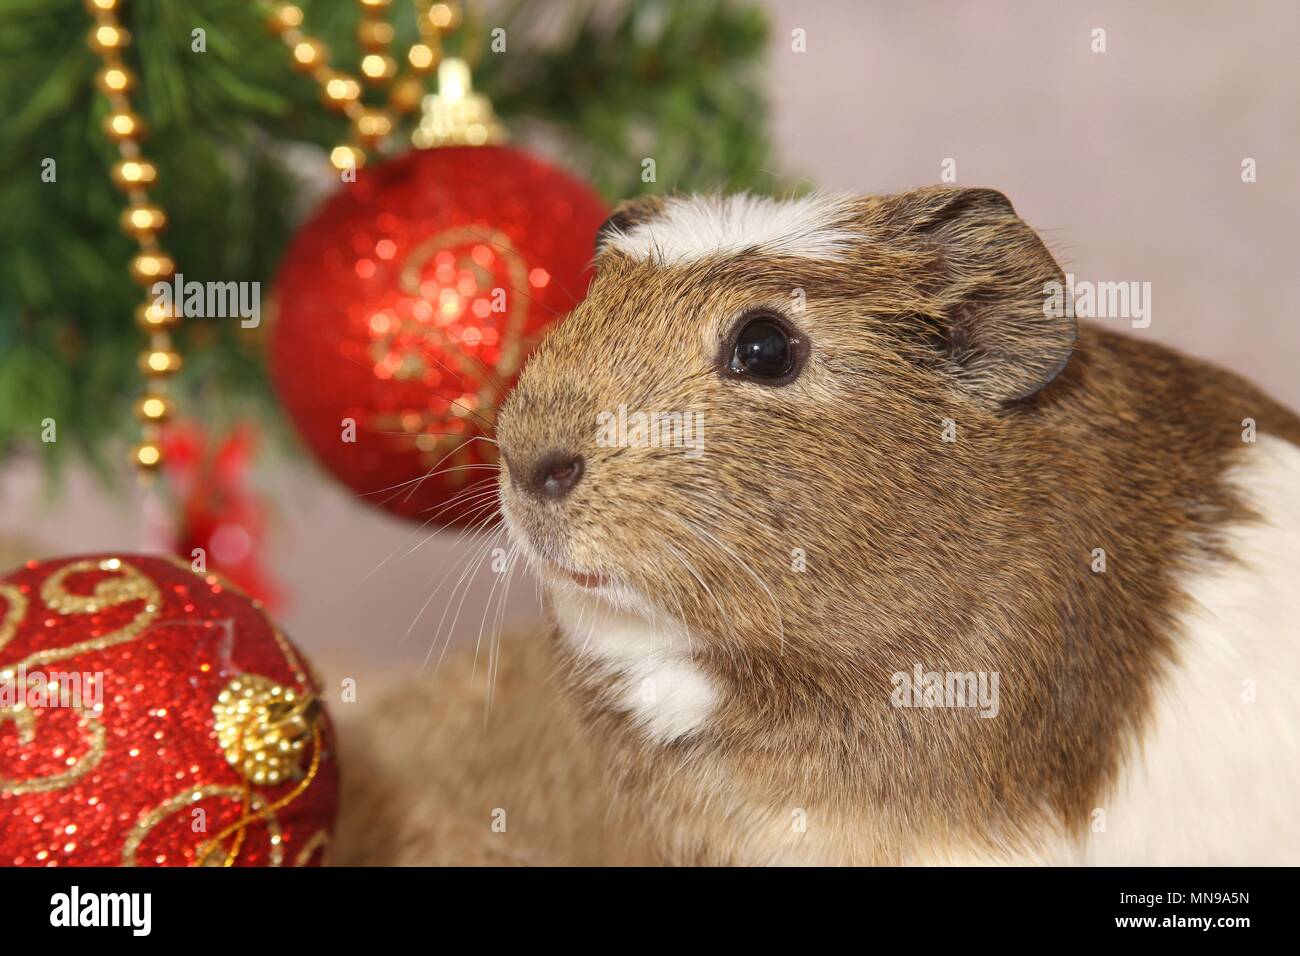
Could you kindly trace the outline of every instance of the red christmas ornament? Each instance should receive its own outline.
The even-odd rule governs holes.
[[[364,168],[302,229],[286,255],[278,280],[278,313],[271,345],[271,370],[281,398],[308,446],[329,470],[360,495],[396,513],[444,525],[469,525],[495,514],[495,446],[489,442],[497,406],[539,337],[586,294],[595,234],[607,212],[589,187],[526,153],[502,146],[456,146],[416,151],[372,169]]]
[[[256,605],[211,576],[199,576],[171,559],[125,555],[34,561],[0,580],[0,865],[302,865],[319,863],[332,835],[338,792],[333,733],[305,663]]]

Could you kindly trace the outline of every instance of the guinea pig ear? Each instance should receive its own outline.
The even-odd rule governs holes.
[[[884,211],[889,234],[903,246],[916,248],[925,267],[917,278],[925,302],[919,310],[930,345],[939,347],[960,388],[998,404],[1026,398],[1050,383],[1069,362],[1077,332],[1075,317],[1046,307],[1053,282],[1058,293],[1065,287],[1062,270],[1036,233],[1018,217],[1008,199],[996,190],[939,186],[887,198]]]
[[[595,252],[597,257],[610,246],[616,238],[634,226],[652,219],[659,215],[664,206],[663,196],[645,195],[620,202],[597,231],[595,242]]]

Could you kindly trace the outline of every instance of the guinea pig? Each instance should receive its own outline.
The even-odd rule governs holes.
[[[744,196],[648,198],[623,203],[600,232],[589,294],[539,345],[498,415],[501,512],[512,541],[544,585],[551,632],[507,643],[508,686],[497,687],[492,744],[443,734],[434,760],[409,702],[394,769],[426,768],[438,785],[474,791],[455,805],[480,848],[509,775],[540,851],[513,859],[726,864],[1200,864],[1300,862],[1300,433],[1300,419],[1233,374],[1151,343],[1082,323],[1050,300],[1065,282],[1060,265],[1000,192],[933,187],[885,197],[774,200]],[[440,719],[478,699],[443,690]],[[419,845],[397,822],[385,847]],[[448,862],[446,833],[437,851],[403,857]],[[373,798],[361,813],[373,833]]]

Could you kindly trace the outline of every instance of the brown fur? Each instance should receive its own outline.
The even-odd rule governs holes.
[[[499,418],[502,451],[522,467],[559,447],[585,456],[585,476],[563,502],[540,502],[503,482],[502,496],[515,524],[542,555],[624,580],[691,628],[695,662],[724,693],[702,732],[667,745],[648,742],[609,701],[609,678],[553,639],[558,671],[582,721],[545,730],[521,720],[494,729],[526,739],[477,752],[442,733],[427,745],[404,733],[404,774],[430,760],[430,790],[462,793],[446,763],[470,764],[470,781],[490,781],[496,759],[544,760],[550,780],[570,757],[585,788],[612,771],[617,797],[602,789],[586,815],[595,820],[606,807],[626,814],[613,832],[633,840],[634,858],[675,862],[905,862],[923,854],[1030,853],[1051,833],[1081,834],[1144,725],[1157,677],[1176,657],[1177,574],[1202,562],[1224,560],[1216,535],[1226,522],[1247,517],[1224,480],[1247,416],[1264,432],[1300,441],[1300,420],[1234,376],[1166,349],[1087,326],[1042,318],[1043,284],[1061,271],[997,193],[943,188],[863,201],[853,211],[865,240],[845,264],[756,255],[661,267],[604,250],[587,300],[540,346]],[[812,342],[809,361],[797,381],[780,389],[722,378],[716,357],[738,314],[759,305],[789,312],[793,288],[806,293],[807,311],[790,317]],[[891,707],[891,675],[917,664],[936,671],[999,671],[1002,713],[992,721],[965,710]],[[672,448],[598,448],[592,422],[625,402],[631,409],[704,412],[706,454],[695,460]],[[612,831],[569,827],[567,807],[534,808],[555,831],[536,852],[591,860]],[[457,809],[480,821],[490,794],[456,796]],[[496,696],[537,695],[533,671]],[[1106,549],[1108,573],[1091,572],[1092,549]],[[957,442],[940,441],[945,418],[956,422]],[[807,571],[792,570],[792,549],[807,552]],[[791,816],[806,815],[807,834],[792,834]],[[547,802],[545,786],[519,799]],[[466,720],[443,706],[439,720]]]
[[[343,771],[342,811],[331,863],[344,865],[616,865],[652,859],[639,842],[643,837],[616,819],[613,799],[593,743],[581,730],[575,708],[549,678],[552,665],[540,634],[524,634],[503,638],[494,684],[494,700],[489,708],[487,667],[470,652],[448,657],[433,681],[414,681],[366,712],[364,717],[339,727]],[[504,828],[496,824],[504,810]]]

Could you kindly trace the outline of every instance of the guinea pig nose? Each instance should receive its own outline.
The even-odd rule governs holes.
[[[542,497],[557,500],[567,495],[582,477],[584,469],[584,460],[581,456],[557,450],[548,453],[542,457],[535,469],[532,484],[533,490]]]

